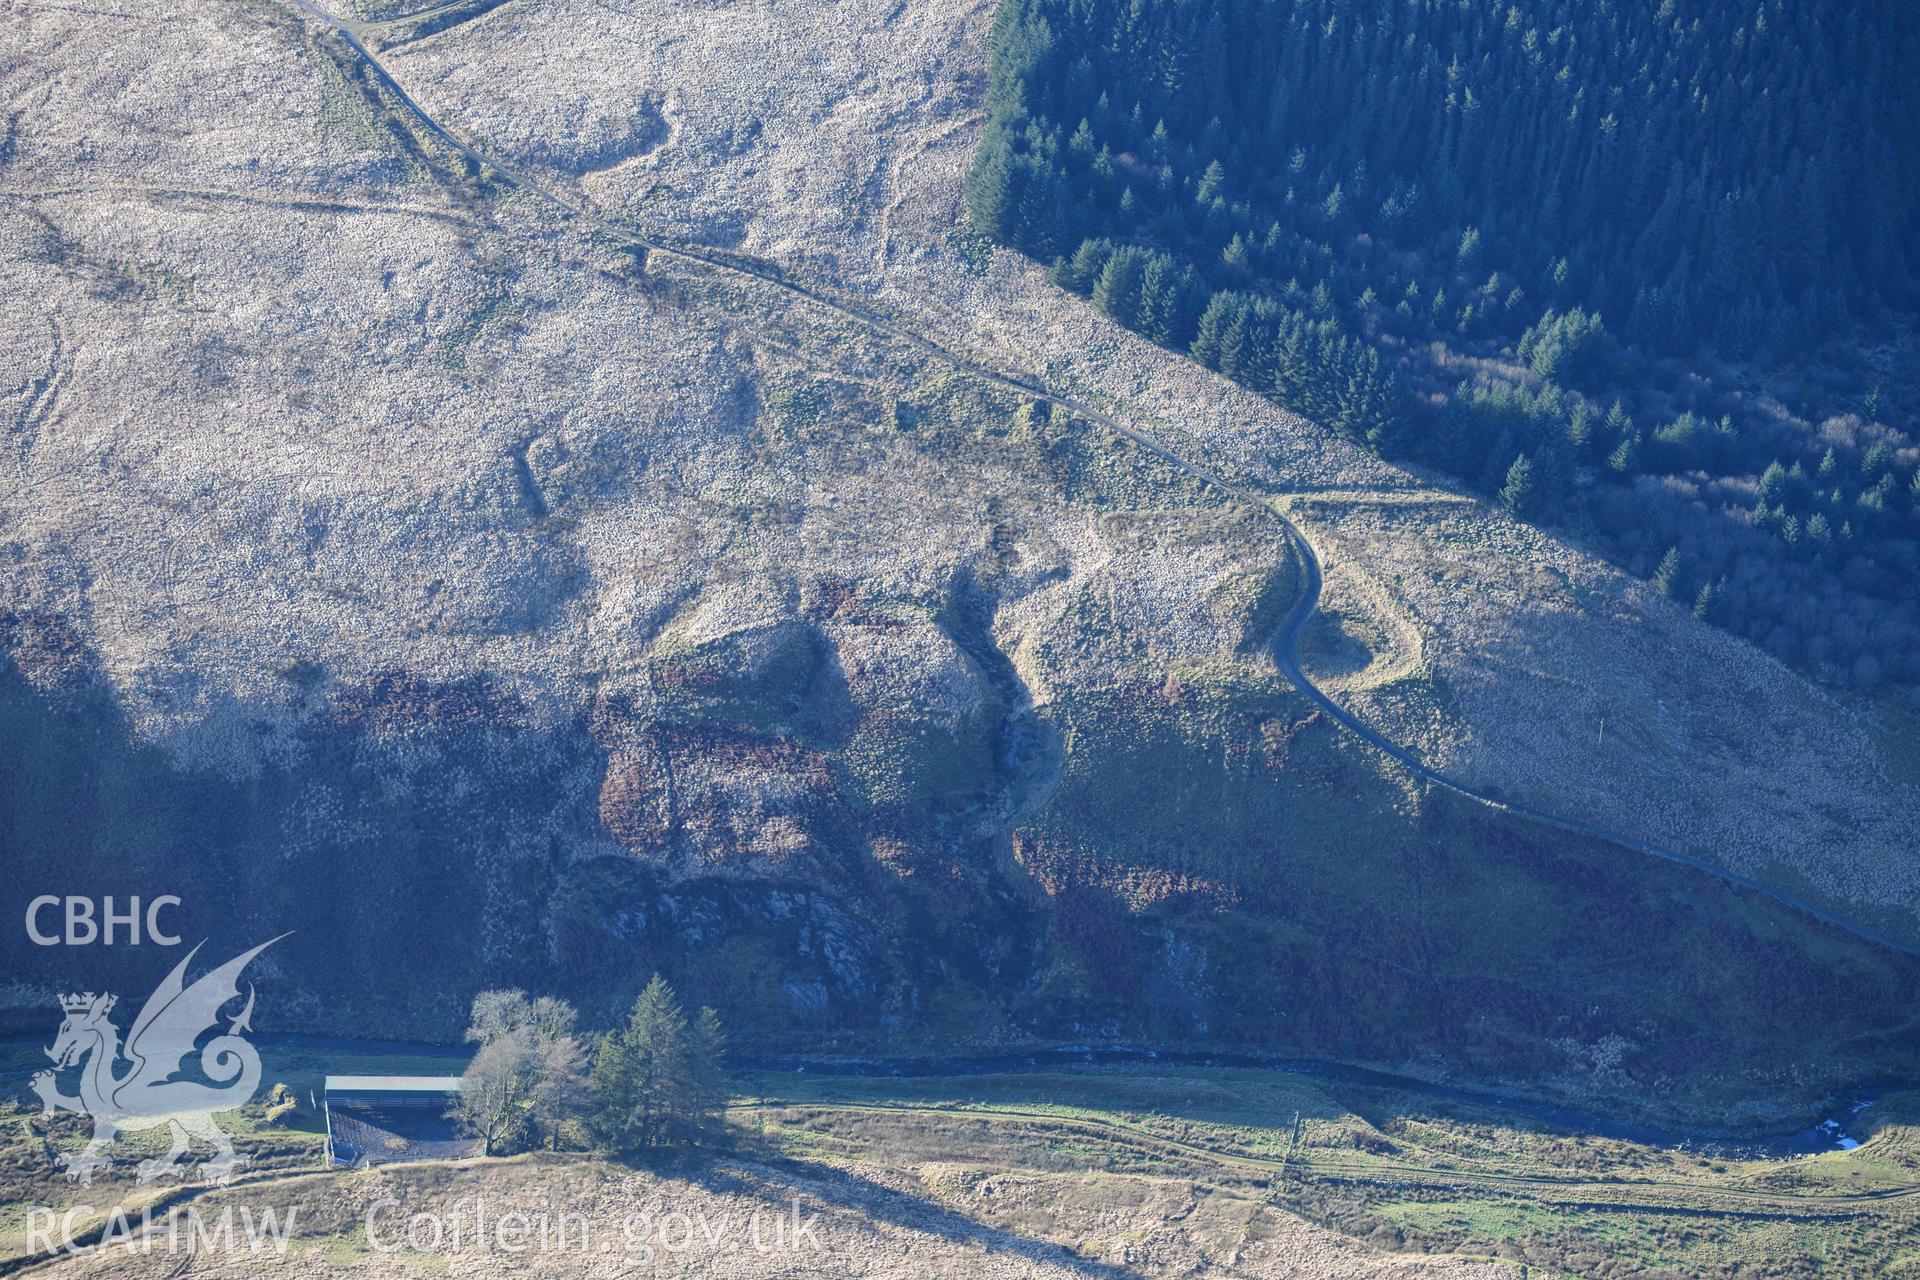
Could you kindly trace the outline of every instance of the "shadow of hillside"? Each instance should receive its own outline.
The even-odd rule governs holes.
[[[1077,1256],[1064,1247],[985,1224],[947,1207],[840,1168],[801,1160],[779,1159],[762,1162],[716,1161],[693,1168],[662,1171],[658,1177],[680,1180],[713,1194],[731,1195],[783,1204],[794,1196],[814,1199],[829,1210],[855,1215],[908,1231],[926,1234],[957,1245],[978,1247],[986,1253],[1012,1255],[1039,1266],[1094,1280],[1132,1280],[1142,1272]]]

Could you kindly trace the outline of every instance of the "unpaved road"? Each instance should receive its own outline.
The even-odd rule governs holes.
[[[989,1120],[1073,1131],[1120,1144],[1194,1159],[1243,1176],[1270,1178],[1291,1174],[1332,1181],[1428,1188],[1451,1193],[1467,1188],[1497,1194],[1521,1194],[1569,1209],[1586,1208],[1609,1211],[1708,1214],[1762,1219],[1799,1220],[1856,1215],[1920,1199],[1920,1186],[1850,1191],[1816,1191],[1800,1194],[1737,1186],[1717,1187],[1659,1178],[1567,1177],[1466,1168],[1437,1169],[1417,1162],[1383,1157],[1356,1157],[1334,1149],[1300,1147],[1282,1159],[1220,1149],[1158,1133],[1141,1125],[1095,1117],[1005,1107],[765,1098],[754,1104],[735,1104],[729,1110],[740,1115],[768,1108],[789,1108],[802,1112],[846,1112],[964,1120]]]
[[[1304,581],[1301,597],[1273,642],[1272,653],[1282,674],[1331,718],[1416,777],[1495,810],[1699,870],[1794,909],[1862,939],[1915,957],[1920,949],[1775,888],[1695,856],[1591,824],[1500,799],[1426,765],[1412,751],[1393,742],[1340,705],[1304,672],[1297,653],[1301,632],[1318,608],[1323,578],[1319,554],[1301,527],[1276,508],[1274,496],[1257,493],[1214,473],[1108,413],[1040,384],[1032,374],[998,369],[895,322],[874,308],[795,278],[775,263],[649,235],[570,199],[516,167],[482,151],[455,135],[409,94],[361,39],[363,31],[402,24],[456,7],[452,4],[408,18],[372,23],[337,17],[306,0],[289,0],[295,9],[332,29],[362,58],[381,84],[437,138],[466,158],[559,208],[617,243],[672,257],[713,270],[755,279],[911,346],[971,376],[1059,408],[1114,433],[1207,484],[1255,508],[1281,525],[1301,560]]]

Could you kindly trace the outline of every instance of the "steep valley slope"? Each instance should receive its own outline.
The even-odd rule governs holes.
[[[855,1048],[1166,1038],[1386,1061],[1678,1108],[1730,1097],[1801,1100],[1863,1075],[1912,1072],[1915,960],[1689,869],[1434,791],[1345,731],[1282,677],[1268,648],[1303,585],[1299,553],[1269,514],[1087,419],[972,373],[942,350],[1089,404],[1291,513],[1323,553],[1329,590],[1303,654],[1310,674],[1378,729],[1474,786],[1696,855],[1909,942],[1920,942],[1920,870],[1912,855],[1913,766],[1876,717],[1683,613],[1591,557],[1385,463],[1123,332],[960,231],[959,189],[978,122],[985,3],[667,5],[533,0],[357,29],[391,85],[331,25],[274,0],[187,0],[161,13],[10,8],[0,172],[0,388],[8,397],[0,505],[0,811],[13,919],[35,892],[181,894],[192,934],[247,944],[289,927],[261,1025],[382,1036],[451,1035],[473,991],[502,983],[565,993],[604,1023],[656,967],[725,1012],[744,1044]],[[10,1001],[37,1017],[55,979],[47,956],[6,935]],[[745,273],[620,242],[611,225],[740,256]],[[466,144],[604,221],[592,221],[448,145],[410,105]]]

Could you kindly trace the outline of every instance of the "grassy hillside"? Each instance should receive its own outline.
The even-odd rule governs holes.
[[[800,510],[750,489],[726,504],[658,459],[647,472],[651,510],[679,510],[709,537],[661,558],[701,572],[650,624],[646,649],[558,709],[501,679],[288,667],[283,694],[300,712],[253,774],[194,767],[135,732],[77,627],[45,609],[14,612],[3,629],[12,663],[0,688],[0,806],[18,874],[14,915],[32,886],[184,896],[184,932],[237,949],[290,927],[256,1017],[263,1028],[409,1037],[455,1035],[473,992],[502,984],[565,995],[605,1026],[658,969],[694,1003],[716,1005],[744,1046],[860,1049],[1115,1038],[1338,1055],[1513,1080],[1578,1097],[1633,1097],[1639,1109],[1718,1110],[1730,1095],[1806,1100],[1866,1075],[1912,1073],[1920,1041],[1904,1019],[1920,967],[1700,875],[1424,794],[1285,685],[1265,648],[1299,588],[1278,526],[1103,431],[859,333],[808,322],[811,342],[836,344],[834,371],[768,358],[735,448],[795,491],[832,476],[839,505]],[[904,492],[958,533],[937,578],[843,574],[834,561],[860,529],[897,518]],[[39,1025],[34,991],[64,980],[56,956],[0,937],[29,1025]],[[88,981],[132,992],[157,978],[164,954],[118,951],[97,956]],[[703,279],[654,275],[646,287],[684,307],[738,305]],[[600,498],[542,461],[557,519],[590,519]],[[757,565],[762,539],[797,528],[804,553]],[[762,324],[791,343],[802,318],[776,313]]]

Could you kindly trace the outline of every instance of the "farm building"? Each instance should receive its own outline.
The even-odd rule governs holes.
[[[459,1076],[329,1076],[325,1079],[326,1155],[330,1166],[373,1164],[425,1159],[459,1158],[479,1154],[481,1143],[461,1135],[447,1113],[457,1100],[463,1083]]]

